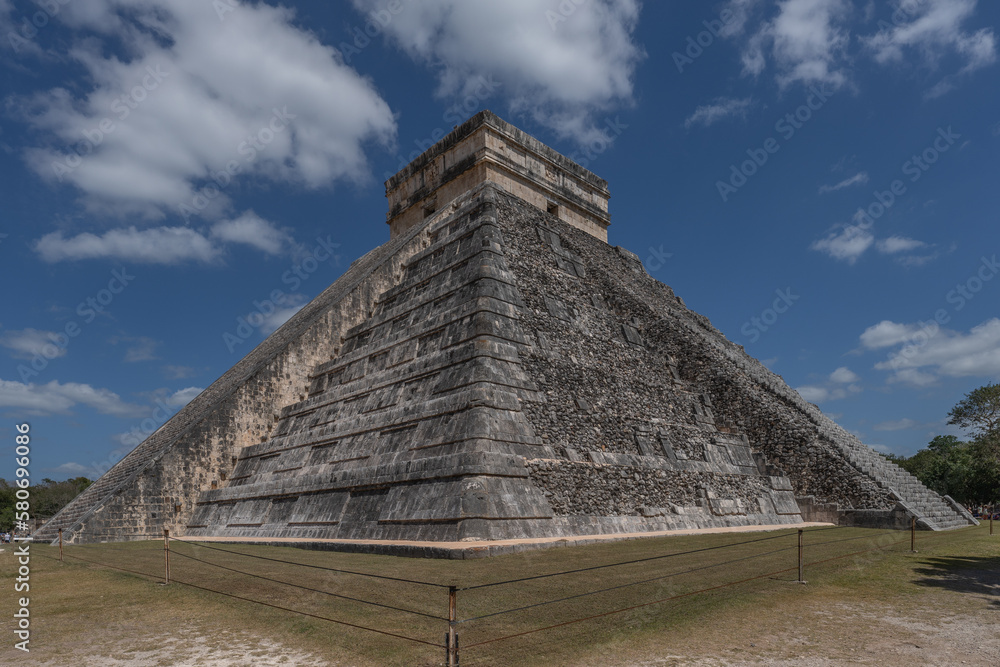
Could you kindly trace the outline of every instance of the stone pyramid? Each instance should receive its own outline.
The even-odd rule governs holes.
[[[487,111],[468,120],[386,183],[391,240],[353,263],[346,273],[52,519],[37,537],[53,537],[60,526],[69,541],[126,540],[169,528],[174,535],[321,540],[392,540],[398,553],[412,553],[407,541],[455,542],[642,532],[695,527],[800,523],[803,519],[871,526],[908,526],[912,516],[926,529],[946,529],[975,522],[956,502],[937,496],[830,420],[648,274],[635,254],[607,243],[608,183]]]

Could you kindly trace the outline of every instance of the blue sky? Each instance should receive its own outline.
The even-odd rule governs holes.
[[[185,0],[0,0],[0,189],[0,263],[6,306],[0,313],[0,446],[12,475],[14,423],[32,424],[34,477],[95,476],[106,469],[343,272],[351,261],[388,239],[383,181],[449,129],[482,108],[489,108],[610,181],[611,241],[641,255],[649,272],[852,432],[880,450],[911,455],[937,433],[960,433],[945,424],[948,410],[969,390],[1000,378],[1000,236],[997,232],[1000,113],[996,35],[1000,6],[974,0],[731,0],[718,2],[373,0],[285,3]]]

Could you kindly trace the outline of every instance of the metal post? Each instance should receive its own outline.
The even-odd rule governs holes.
[[[911,553],[917,553],[915,548],[916,520],[915,516],[911,518]]]
[[[458,642],[457,631],[457,587],[449,586],[449,630],[446,638],[447,646],[447,663],[448,667],[459,667]]]
[[[991,536],[994,535],[993,522],[994,508],[991,508],[990,513],[990,531],[989,533]]]
[[[63,562],[63,529],[59,527],[58,531],[59,545],[59,560]]]
[[[798,529],[798,583],[805,583],[803,579],[803,529]]]
[[[165,579],[164,584],[169,584],[170,564],[169,553],[169,529],[163,528],[165,559]]]

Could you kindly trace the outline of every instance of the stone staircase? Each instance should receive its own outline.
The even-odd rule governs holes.
[[[979,524],[972,515],[948,496],[943,497],[925,487],[916,477],[883,457],[873,450],[859,442],[845,442],[841,440],[838,444],[840,449],[854,467],[867,475],[882,487],[892,492],[893,497],[904,505],[917,519],[918,527],[931,530],[946,530]]]
[[[158,440],[150,437],[116,464],[53,517],[33,535],[36,541],[54,540],[58,539],[58,528],[64,528],[64,540],[72,542],[70,530],[83,521],[88,515],[101,506],[106,499],[111,496],[125,483],[158,458],[158,450],[163,447]],[[121,539],[120,535],[114,539]]]
[[[34,533],[35,541],[58,540],[58,528],[64,529],[64,542],[81,540],[89,542],[110,539],[118,541],[130,538],[126,533],[107,536],[89,534],[81,537],[80,530],[82,524],[147,468],[156,464],[185,433],[198,427],[201,420],[219,408],[223,402],[282,351],[289,341],[299,335],[323,315],[332,303],[339,303],[375,270],[394,257],[397,251],[418,236],[420,229],[414,229],[354,260],[345,273],[284,325],[245,357],[140,444]]]
[[[822,413],[818,407],[806,401],[777,375],[746,353],[743,347],[728,340],[704,317],[688,310],[690,317],[690,330],[700,336],[707,346],[717,351],[759,384],[808,416],[817,428],[817,432],[856,469],[862,472],[904,505],[908,512],[916,516],[918,527],[931,530],[946,530],[979,524],[977,520],[964,508],[948,496],[942,497],[926,488],[912,475],[880,455]]]

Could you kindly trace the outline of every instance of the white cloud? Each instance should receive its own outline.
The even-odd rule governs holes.
[[[0,379],[0,407],[16,408],[32,415],[69,414],[71,408],[79,404],[94,408],[98,413],[130,418],[143,416],[148,412],[148,408],[126,403],[116,394],[107,389],[95,388],[87,384],[75,383],[62,384],[57,381],[51,381],[45,385],[28,384]]]
[[[873,52],[876,61],[882,64],[903,62],[909,54],[919,54],[932,70],[941,65],[946,57],[953,54],[962,58],[965,64],[957,74],[966,74],[992,64],[996,61],[996,39],[992,29],[984,28],[972,33],[963,30],[962,25],[974,15],[979,0],[923,0],[902,3],[901,9],[894,14],[904,18],[902,22],[861,40]],[[943,95],[954,87],[954,76],[946,76],[926,93],[925,97],[931,98]]]
[[[860,377],[846,367],[838,367],[830,376],[830,381],[837,383],[846,384],[854,383],[860,381]]]
[[[862,387],[858,384],[860,377],[846,367],[838,367],[828,376],[827,380],[820,384],[797,387],[796,391],[806,400],[813,403],[820,403],[843,399],[852,394],[856,394],[863,391]]]
[[[720,36],[725,37],[731,37],[742,33],[752,11],[760,2],[760,0],[730,0],[722,10],[731,12],[731,17],[729,21],[725,23],[719,31]]]
[[[67,462],[56,467],[48,469],[47,470],[53,473],[70,476],[86,476],[87,474],[92,472],[92,469],[86,466],[73,462]]]
[[[816,385],[806,385],[795,389],[805,400],[817,404],[830,401],[843,399],[853,393],[858,393],[863,390],[857,385],[851,385],[847,388],[841,387],[827,387]]]
[[[954,89],[956,87],[952,78],[946,77],[927,90],[923,95],[923,100],[932,100],[943,96]]]
[[[507,0],[503,2],[471,2],[467,0],[425,0],[409,3],[383,30],[408,56],[437,70],[440,97],[458,100],[475,93],[484,78],[497,81],[513,112],[528,114],[560,135],[584,144],[602,137],[597,116],[632,102],[634,71],[644,52],[633,40],[640,12],[639,0],[590,0],[584,3],[529,0]],[[354,7],[365,13],[384,9],[384,0],[353,0]]]
[[[892,371],[889,381],[921,386],[933,384],[939,376],[1000,378],[1000,318],[993,318],[974,327],[967,333],[944,329],[933,323],[920,327],[915,324],[908,325],[885,322],[878,324],[887,332],[896,332],[897,336],[885,336],[884,341],[894,340],[892,344],[901,346],[890,353],[887,359],[874,365],[876,369]],[[910,333],[902,338],[898,334],[905,331]],[[861,335],[863,341],[868,331]]]
[[[179,365],[165,365],[163,368],[164,375],[169,379],[184,379],[189,377],[193,377],[196,373],[195,369],[191,367]]]
[[[72,260],[111,258],[132,262],[174,265],[186,261],[207,263],[217,260],[224,253],[224,243],[239,243],[251,246],[271,255],[283,254],[297,247],[294,240],[287,230],[280,229],[258,216],[251,210],[247,210],[236,219],[219,221],[203,231],[187,227],[153,227],[139,230],[134,225],[123,229],[113,229],[100,234],[86,232],[67,238],[60,232],[50,232],[37,241],[34,247],[44,260],[51,263]]]
[[[124,357],[124,361],[130,363],[152,360],[156,360],[155,349],[159,343],[155,340],[151,338],[142,336],[136,337],[115,336],[108,340],[112,345],[117,345],[120,343],[126,343],[130,344],[127,349]]]
[[[928,247],[925,242],[897,235],[876,241],[875,236],[870,230],[870,225],[863,224],[846,225],[832,232],[825,238],[814,241],[810,248],[825,253],[831,257],[845,261],[849,264],[853,264],[873,246],[883,255],[893,255],[896,262],[907,267],[922,266],[938,258],[940,252],[932,252],[926,255],[908,254],[915,249]]]
[[[910,385],[914,387],[924,387],[929,386],[935,383],[937,379],[934,375],[920,371],[916,369],[903,369],[894,373],[888,380],[889,383],[901,383]]]
[[[917,248],[924,247],[926,243],[914,239],[895,235],[885,239],[878,241],[877,246],[878,251],[884,254],[894,254],[904,252],[908,252]]]
[[[261,333],[265,335],[269,335],[275,331],[303,307],[309,302],[308,298],[301,294],[289,294],[283,301],[284,307],[277,309],[273,312],[264,316],[263,321],[260,326]]]
[[[903,266],[908,267],[920,267],[938,258],[940,253],[934,252],[928,255],[908,255],[897,257],[896,261]]]
[[[833,232],[825,238],[815,241],[809,248],[823,252],[836,259],[846,261],[850,264],[855,263],[859,257],[874,244],[874,236],[867,228],[861,225],[846,225],[839,231]]]
[[[829,396],[829,391],[825,388],[817,386],[803,386],[795,388],[802,398],[809,402],[818,404],[827,400]]]
[[[238,218],[217,223],[212,227],[212,236],[221,240],[250,245],[268,254],[278,255],[294,244],[294,240],[287,231],[277,229],[269,222],[261,218],[251,210],[247,210]]]
[[[257,178],[319,189],[338,179],[361,180],[368,172],[362,144],[373,140],[388,145],[395,136],[394,116],[371,82],[343,63],[340,54],[294,24],[294,10],[262,4],[240,4],[219,18],[216,3],[191,0],[76,0],[62,7],[58,17],[74,28],[68,56],[86,74],[74,80],[72,88],[55,88],[15,104],[46,142],[25,153],[28,164],[42,176],[57,179],[54,165],[83,152],[79,164],[58,176],[83,192],[85,202],[92,211],[159,218],[193,202],[196,193],[231,162],[240,167],[236,179]],[[226,212],[228,197],[223,191],[202,213],[219,217]],[[254,136],[260,150],[247,141]],[[89,135],[92,150],[83,140]]]
[[[697,107],[693,114],[685,120],[684,126],[688,128],[694,125],[701,125],[706,127],[726,118],[736,116],[744,118],[752,103],[752,99],[749,97],[741,99],[718,98],[711,104]]]
[[[66,335],[29,328],[21,330],[12,330],[0,335],[0,344],[14,351],[14,358],[31,359],[38,355],[50,359],[61,357],[66,354],[67,349],[56,344],[59,335]]]
[[[844,0],[784,0],[778,3],[779,13],[747,40],[742,53],[744,74],[756,76],[763,72],[767,65],[768,54],[776,65],[778,83],[783,87],[794,83],[813,84],[827,84],[837,89],[847,83],[847,76],[839,66],[850,40],[845,24],[852,6]]]
[[[182,407],[192,400],[204,390],[204,388],[196,387],[189,387],[184,389],[176,391],[163,401],[169,406],[174,407]]]
[[[832,192],[855,185],[862,185],[870,181],[867,172],[859,172],[853,176],[843,180],[834,185],[824,185],[819,188],[819,193],[822,194]]]
[[[863,346],[869,349],[875,349],[897,345],[911,338],[920,328],[919,326],[896,323],[888,320],[884,320],[868,328],[860,335],[860,340]]]
[[[877,431],[889,431],[908,430],[916,428],[920,426],[920,424],[914,420],[907,418],[902,418],[904,419],[885,421],[877,424],[872,428]]]
[[[161,227],[139,230],[134,225],[124,229],[114,229],[99,235],[87,232],[66,239],[61,232],[52,232],[45,235],[35,243],[34,249],[39,253],[44,261],[52,263],[69,260],[112,258],[135,262],[159,264],[173,264],[188,260],[208,263],[218,258],[221,250],[198,231],[184,227]]]

